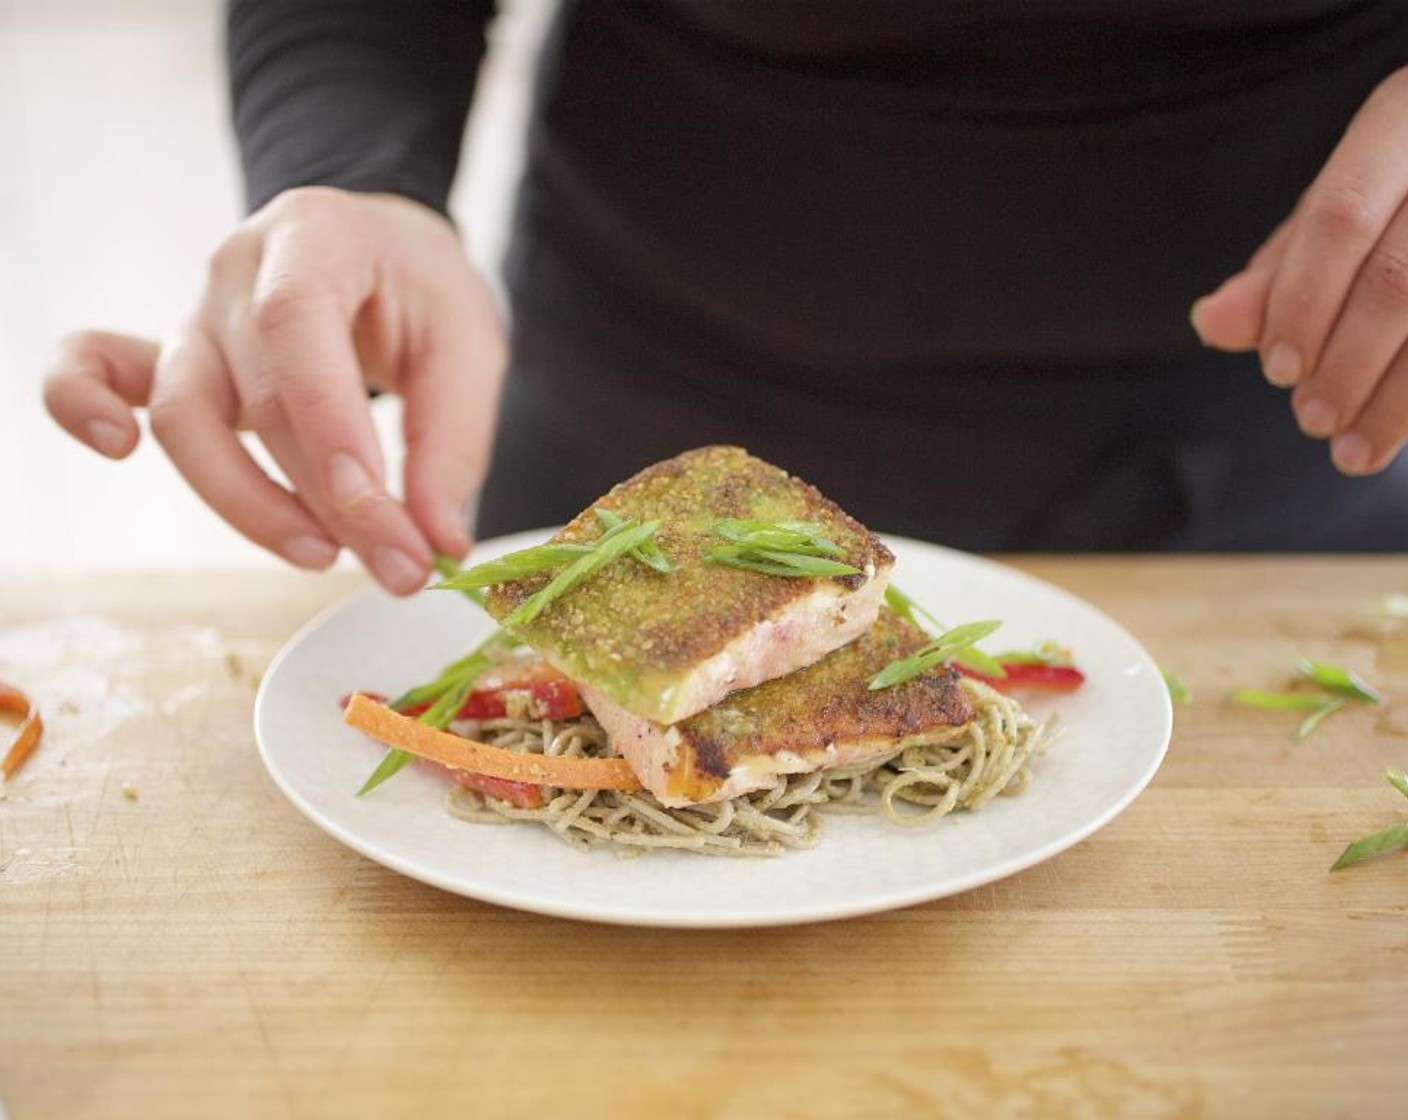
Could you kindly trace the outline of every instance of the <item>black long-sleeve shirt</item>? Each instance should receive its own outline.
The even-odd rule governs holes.
[[[1298,435],[1282,394],[1261,382],[1253,358],[1204,352],[1186,323],[1189,304],[1239,267],[1310,182],[1373,85],[1408,60],[1408,6],[1393,0],[1116,0],[850,3],[845,0],[586,0],[564,6],[544,52],[509,266],[514,360],[480,529],[491,532],[560,520],[644,462],[708,441],[740,442],[815,482],[873,525],[971,548],[1408,548],[1408,460],[1374,480],[1340,479],[1322,447]],[[236,0],[229,35],[235,111],[253,206],[303,182],[399,192],[444,209],[490,4],[450,2]]]

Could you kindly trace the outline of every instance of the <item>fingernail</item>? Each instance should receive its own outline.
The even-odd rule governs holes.
[[[469,527],[474,517],[477,506],[478,496],[476,493],[466,500],[460,508],[451,511],[447,519],[447,537],[453,553],[458,559],[467,552],[471,543]]]
[[[462,527],[456,527],[445,535],[445,553],[453,559],[459,561],[463,559],[469,550],[470,542],[468,535]]]
[[[318,570],[324,569],[333,563],[339,550],[334,543],[318,537],[309,535],[294,538],[286,542],[280,551],[291,562],[299,567]]]
[[[327,476],[329,494],[336,503],[343,506],[350,506],[375,494],[378,488],[373,478],[356,458],[344,452],[337,452],[329,459]]]
[[[1265,377],[1271,384],[1284,388],[1291,387],[1299,381],[1302,374],[1302,363],[1300,355],[1290,343],[1278,342],[1269,351],[1264,361],[1263,367]]]
[[[402,551],[382,545],[373,551],[371,558],[373,572],[381,583],[392,591],[403,594],[418,590],[424,581],[426,572],[424,567]]]
[[[1367,441],[1357,433],[1350,432],[1336,438],[1331,444],[1331,455],[1336,466],[1346,473],[1361,473],[1368,469],[1371,451]]]
[[[1335,410],[1323,400],[1311,399],[1304,402],[1297,411],[1298,420],[1303,432],[1312,437],[1323,438],[1332,434],[1336,427],[1337,421]]]
[[[119,426],[109,421],[99,419],[89,423],[87,430],[90,444],[101,453],[112,458],[119,458],[126,452],[129,442],[129,434]]]

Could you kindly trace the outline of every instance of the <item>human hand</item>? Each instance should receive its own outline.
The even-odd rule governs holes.
[[[323,569],[349,546],[387,590],[406,595],[424,584],[435,550],[460,558],[467,552],[466,508],[486,471],[505,359],[503,332],[489,291],[467,258],[450,222],[417,203],[390,195],[361,195],[317,187],[287,191],[242,224],[213,254],[203,298],[172,339],[163,345],[121,335],[87,332],[66,339],[45,384],[45,401],[53,417],[76,438],[113,459],[128,456],[140,437],[133,409],[147,407],[152,432],[190,485],[213,510],[252,541],[302,567]],[[387,494],[383,459],[369,414],[368,385],[403,395],[406,450],[404,505]],[[292,493],[268,477],[235,436],[241,426],[254,431],[292,483]]]
[[[1328,161],[1290,215],[1255,253],[1246,267],[1192,307],[1192,323],[1205,344],[1229,351],[1258,350],[1266,377],[1273,385],[1295,389],[1290,398],[1298,423],[1308,436],[1330,439],[1331,459],[1344,474],[1371,474],[1388,466],[1408,438],[1408,221],[1408,70],[1403,68],[1382,82],[1356,115]]]

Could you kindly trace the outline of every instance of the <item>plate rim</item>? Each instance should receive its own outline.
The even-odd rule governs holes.
[[[352,611],[361,601],[385,595],[376,585],[369,585],[342,597],[318,611],[287,638],[263,672],[253,706],[253,728],[260,762],[279,790],[305,818],[330,837],[364,857],[399,874],[459,896],[523,912],[564,919],[638,928],[706,929],[767,928],[842,920],[906,908],[960,894],[1022,872],[1075,847],[1118,817],[1146,790],[1165,760],[1173,731],[1173,706],[1166,690],[1160,693],[1158,743],[1135,780],[1096,816],[1038,847],[934,886],[916,886],[847,903],[834,901],[801,911],[795,906],[740,914],[653,910],[648,913],[584,900],[565,902],[496,888],[473,886],[385,849],[322,813],[303,794],[274,756],[263,731],[271,689],[280,669],[306,639],[334,617]],[[877,535],[888,545],[929,551],[1012,578],[1094,615],[1128,641],[1137,657],[1154,676],[1160,676],[1158,665],[1145,647],[1125,626],[1100,607],[1049,580],[988,557],[882,531]],[[509,550],[521,540],[540,541],[554,529],[529,530],[476,542],[476,549],[494,553]]]

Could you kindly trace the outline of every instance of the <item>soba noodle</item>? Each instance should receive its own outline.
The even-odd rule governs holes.
[[[1045,743],[1044,731],[1013,700],[977,681],[963,681],[974,705],[974,717],[959,735],[942,744],[910,745],[881,761],[865,766],[783,776],[771,787],[717,803],[670,809],[646,792],[545,789],[541,808],[524,808],[456,785],[448,796],[448,809],[457,818],[477,823],[539,823],[580,851],[607,846],[626,856],[664,847],[710,855],[765,856],[818,843],[822,811],[879,812],[898,826],[925,825],[958,809],[977,810],[999,794],[1020,792],[1029,777],[1028,761]],[[606,758],[611,754],[604,731],[590,716],[563,723],[510,718],[455,723],[450,730],[495,746],[529,753]]]

